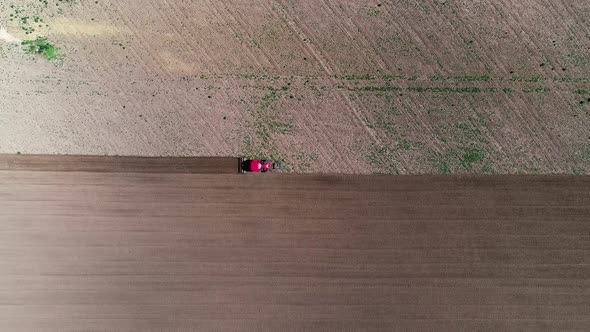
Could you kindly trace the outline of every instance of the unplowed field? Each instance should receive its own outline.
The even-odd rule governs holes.
[[[212,156],[239,155],[269,157],[286,161],[292,171],[307,172],[380,173],[590,173],[590,2],[559,0],[434,1],[270,0],[258,1],[222,0],[68,1],[4,0],[0,5],[0,25],[7,29],[0,34],[0,152],[90,154]],[[48,39],[19,46],[40,36]]]

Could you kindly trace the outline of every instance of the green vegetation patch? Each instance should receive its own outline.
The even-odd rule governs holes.
[[[389,81],[400,79],[402,79],[402,77],[397,75],[385,75],[381,78],[384,80]]]
[[[459,173],[477,173],[478,171],[473,169],[478,165],[477,169],[484,173],[494,173],[493,169],[490,164],[482,165],[482,164],[486,159],[486,151],[484,148],[477,146],[463,146],[461,147],[453,148],[449,149],[442,153],[434,153],[431,157],[431,161],[435,171],[439,174],[449,174],[454,172]]]
[[[368,10],[367,13],[368,16],[379,16],[381,13],[381,11],[377,9],[373,8],[372,8]]]
[[[544,80],[543,78],[534,76],[536,77],[512,77],[508,80],[510,81],[515,82],[543,82]]]
[[[476,147],[471,147],[464,150],[462,161],[463,166],[467,168],[467,169],[471,169],[472,168],[472,164],[482,162],[485,158],[485,152],[483,149]]]
[[[385,145],[381,145],[374,143],[369,148],[367,157],[370,164],[376,171],[376,173],[381,174],[399,174],[398,162],[394,155],[393,151],[389,147]]]
[[[398,143],[397,148],[401,150],[402,150],[406,151],[411,150],[412,146],[410,142],[407,140],[403,140],[399,142]]]
[[[488,158],[489,142],[485,135],[488,125],[487,116],[473,109],[469,109],[469,113],[457,114],[456,122],[441,126],[437,130],[437,137],[444,144],[441,150],[431,152],[430,159],[434,171],[440,174],[461,173],[495,173],[492,165],[493,161]]]
[[[581,89],[579,89],[574,92],[577,94],[583,95],[590,94],[590,91]]]
[[[302,151],[298,153],[294,154],[292,158],[296,161],[296,167],[298,171],[309,171],[309,169],[313,168],[314,165],[317,161],[319,157],[318,154],[305,150],[307,151]]]
[[[444,152],[446,153],[434,153],[431,158],[431,161],[434,167],[437,174],[450,174],[451,172],[449,165],[449,161],[452,157],[452,153],[448,152]]]
[[[398,87],[388,86],[365,86],[363,87],[359,87],[349,88],[350,91],[362,91],[375,92],[375,91],[382,92],[395,91],[399,91],[402,89]]]
[[[416,92],[423,93],[421,92],[443,93],[478,93],[482,92],[481,88],[475,87],[409,87],[408,90],[412,92]]]
[[[264,86],[262,87],[255,87],[260,90],[269,91],[260,98],[257,109],[253,115],[254,135],[244,138],[243,145],[244,147],[242,151],[245,157],[264,159],[269,158],[284,163],[285,159],[274,142],[274,138],[276,134],[280,134],[284,135],[291,134],[294,129],[293,124],[280,121],[274,110],[277,102],[284,97],[284,93],[289,90],[288,85],[278,88]]]
[[[48,40],[46,37],[37,37],[36,39],[32,40],[23,41],[21,44],[26,47],[24,48],[28,53],[41,55],[48,60],[53,60],[63,58],[63,55],[59,53],[57,48],[52,44]]]
[[[388,136],[394,137],[397,135],[397,131],[395,127],[394,119],[391,117],[399,114],[394,108],[390,108],[387,112],[379,112],[375,114],[375,121],[372,123],[368,123],[367,126],[372,129],[383,129]]]
[[[582,146],[581,150],[579,152],[578,156],[578,160],[586,162],[586,161],[590,161],[590,145],[584,145],[586,146]]]
[[[434,76],[430,78],[433,81],[440,81],[453,80],[467,82],[489,81],[491,81],[491,77],[489,76]]]
[[[347,80],[375,80],[376,78],[377,77],[367,74],[365,75],[346,75],[338,77],[336,78]]]
[[[49,0],[39,0],[34,2],[20,1],[27,4],[23,6],[14,4],[10,5],[9,20],[13,22],[25,35],[29,35],[34,34],[39,37],[33,40],[25,40],[22,44],[24,50],[31,54],[40,55],[48,60],[52,60],[59,59],[63,57],[56,46],[49,42],[46,37],[41,37],[49,28],[48,22],[45,22],[44,17],[54,17],[55,13],[51,10],[48,10]],[[66,4],[70,6],[81,2],[78,0],[56,0],[51,2],[51,5],[57,7],[57,15],[63,14],[62,7]]]
[[[571,53],[566,56],[574,63],[575,66],[585,66],[589,64],[590,62],[589,57],[588,59],[585,55],[577,53]]]
[[[492,79],[488,76],[461,76],[457,77],[454,77],[455,80],[471,82],[476,81],[489,81]]]
[[[565,77],[560,79],[561,82],[576,83],[590,83],[590,79],[586,78],[579,78]]]
[[[539,88],[523,89],[524,94],[525,93],[546,93],[550,92],[550,89],[548,88],[540,87],[542,88]]]

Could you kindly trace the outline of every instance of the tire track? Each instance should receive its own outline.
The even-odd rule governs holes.
[[[456,19],[461,23],[457,26],[448,22],[454,21],[451,18],[444,14],[439,10],[440,15],[446,19],[442,20],[454,31],[458,32],[462,29],[464,29],[470,37],[466,38],[460,35],[459,36],[463,41],[468,40],[477,40],[478,44],[482,45],[486,45],[485,38],[488,35],[481,35],[473,33],[473,29],[471,28],[475,25],[467,19],[462,15],[456,15]],[[495,60],[497,59],[487,52],[484,52],[484,54],[486,61],[482,61],[482,52],[477,52],[476,55],[478,60],[482,63],[489,63],[493,65],[497,71],[498,69],[502,72],[508,72],[501,62]],[[433,7],[435,10],[439,8]]]
[[[305,42],[311,40],[298,25],[295,19],[291,18],[287,12],[280,5],[276,7],[280,16],[294,33],[298,36],[301,41],[322,67],[324,71],[330,78],[330,82],[335,85],[339,82],[334,77],[334,71],[320,52],[314,47],[312,42]],[[354,105],[346,93],[342,92],[337,93],[344,99],[345,103],[362,126],[372,139],[372,141],[382,145],[381,141],[372,129],[368,127],[367,123],[363,119],[359,110]]]
[[[542,151],[543,156],[547,162],[546,165],[550,166],[551,172],[553,172],[558,169],[553,161],[549,156],[540,141],[536,138],[535,133],[531,128],[529,120],[524,116],[520,110],[528,110],[528,105],[521,99],[517,100],[521,103],[517,106],[515,99],[509,96],[505,99],[511,107],[509,108],[514,111],[510,113],[513,114],[517,117],[519,126],[513,126],[521,129],[516,132],[527,135],[521,137],[532,141],[536,146],[536,151]],[[526,129],[526,133],[522,133],[522,129]],[[530,115],[530,112],[526,112],[526,113]],[[528,148],[525,152],[529,152]],[[527,161],[531,161],[527,157]]]
[[[495,147],[495,151],[503,155],[503,158],[500,160],[510,160],[510,158],[506,151],[503,149],[503,145],[500,144],[500,141],[498,136],[494,130],[490,130],[489,127],[485,126],[482,131],[485,130],[485,138],[489,141],[487,145],[491,145]],[[490,121],[491,121],[494,116],[497,115],[497,112],[491,104],[487,109],[492,110],[485,113]],[[499,98],[505,99],[510,98],[509,94]],[[470,105],[470,108],[475,109],[474,105]],[[495,170],[498,171],[500,170]]]
[[[321,167],[318,171],[325,169],[329,169],[329,167],[339,166],[332,153],[339,150],[338,147],[333,144],[333,137],[327,135],[333,131],[327,130],[325,123],[320,124],[321,129],[318,128],[317,120],[312,112],[300,112],[303,116],[302,121],[302,125],[300,130],[304,131],[304,138],[313,142],[330,142],[330,145],[326,144],[314,144],[314,147],[318,152],[321,161],[332,161],[335,165],[326,165],[328,168]],[[351,164],[346,164],[347,168],[344,172],[349,172],[354,168],[349,165]],[[312,100],[312,104],[310,108],[318,108],[314,100]],[[339,153],[336,157],[337,158],[343,154]]]
[[[227,45],[230,40],[227,39],[223,33],[226,28],[231,28],[230,24],[224,16],[220,15],[214,3],[212,3],[206,0],[201,0],[207,3],[204,7],[213,18],[216,24],[224,28],[213,29],[214,24],[209,25],[207,33],[210,39],[206,40],[202,38],[203,42],[200,43],[201,47],[212,53],[210,62],[213,64],[221,62],[214,59],[219,55],[219,50],[228,50],[222,54],[224,54],[224,61],[222,61],[219,66],[215,65],[218,69],[222,65],[222,72],[227,72],[228,63],[232,66],[239,65],[240,63],[239,55],[237,55],[233,52],[228,52],[234,48],[228,48]],[[187,15],[188,10],[181,10],[182,14],[189,25],[196,26],[192,22],[197,22]]]
[[[132,53],[132,57],[134,57],[135,62],[141,64],[139,67],[145,77],[149,77],[153,75],[153,71],[156,71],[160,70],[160,73],[156,73],[156,76],[161,75],[165,78],[165,72],[160,68],[151,69],[155,66],[149,65],[134,47],[133,47],[128,51]],[[135,39],[139,40],[141,44],[145,45],[145,42],[140,34],[138,29],[134,26],[130,25],[125,19],[127,16],[118,5],[113,5],[118,15],[121,19],[126,27]],[[158,62],[151,55],[153,62],[157,64]],[[117,70],[115,75],[119,73]]]
[[[105,58],[101,56],[97,56],[95,59],[99,66],[100,73],[106,73],[103,77],[110,80],[109,84],[115,91],[118,95],[123,91],[122,87],[122,83],[120,79],[112,79],[112,77],[116,71],[112,66],[107,64]],[[125,106],[120,102],[119,98],[111,98],[110,103],[116,111],[108,113],[112,116],[113,114],[120,115],[120,111]],[[76,97],[74,99],[78,101],[75,108],[70,108],[73,113],[81,107],[78,106],[82,105],[82,109],[89,109],[89,104],[82,100],[78,93],[75,93]],[[75,37],[64,36],[69,40],[78,37],[86,40],[87,45],[93,45],[87,35],[79,31],[80,33],[71,34]],[[111,148],[119,146],[116,143],[114,146],[112,138],[107,135],[103,141],[102,139],[99,143],[106,144]],[[138,59],[143,65],[138,67],[142,70],[144,76],[149,74],[146,70],[147,66],[142,60],[142,58],[136,55]],[[120,123],[115,124],[116,132],[125,133],[126,137],[129,137],[128,132],[124,131],[120,124]],[[90,118],[96,121],[96,117],[94,115],[96,110],[90,110],[85,113],[90,114]],[[91,76],[99,77],[95,70],[91,70]],[[104,126],[98,126],[100,127],[99,131],[104,135],[105,131]],[[79,85],[83,81],[76,81],[72,84]],[[104,119],[104,114],[100,113],[100,117]],[[120,15],[121,13],[118,7],[116,8]],[[120,146],[116,150],[121,151]],[[124,122],[131,122],[126,119]],[[77,27],[73,26],[71,28],[75,29]],[[108,21],[112,22],[109,18]]]
[[[228,15],[229,19],[227,26],[234,35],[236,36],[240,35],[236,31],[236,30],[232,28],[232,25],[236,25],[240,33],[244,33],[248,38],[252,39],[251,35],[245,31],[242,24],[237,20],[235,16],[232,12],[229,6],[227,6],[224,0],[220,0],[215,2],[214,3],[211,7],[215,7],[215,3],[216,3],[223,7],[224,12]],[[241,48],[254,63],[258,66],[260,70],[264,70],[264,66],[262,64],[252,52],[248,45],[244,46],[240,40]],[[216,10],[218,17],[223,17],[223,15]],[[229,22],[230,20],[233,22]]]
[[[568,6],[559,6],[555,3],[550,1],[542,0],[542,3],[548,8],[552,8],[551,12],[553,20],[561,23],[565,26],[567,31],[569,31],[572,36],[576,35],[575,31],[571,27],[567,22],[566,17],[562,14],[563,12],[567,13],[572,17],[578,18],[577,16],[569,10]],[[561,157],[561,162],[558,164],[562,165],[567,160],[567,156],[563,155],[564,150],[559,148],[555,142],[558,141],[558,137],[557,137],[551,133],[553,132],[546,130],[543,131],[554,145],[559,152]],[[563,94],[559,93],[554,95],[561,101],[562,105],[567,105],[570,101],[566,98],[567,94]],[[575,87],[573,84],[566,83],[565,86],[572,86],[567,90],[573,91]],[[550,82],[550,87],[557,89],[557,82]],[[579,40],[576,44],[578,49],[583,49],[583,46]],[[582,27],[588,32],[588,30],[583,23],[578,25]],[[553,16],[557,16],[556,20]]]
[[[571,18],[577,17],[567,10],[567,8],[559,7],[556,3],[556,1],[542,1],[544,6],[551,11],[552,15],[556,16],[559,18],[553,21],[559,22],[571,36],[577,35],[574,30],[568,22],[568,18],[561,13],[565,12],[569,14]],[[584,26],[581,23],[580,26]]]
[[[429,59],[424,57],[420,49],[425,50],[430,50],[427,44],[417,31],[413,28],[413,24],[409,24],[408,21],[404,15],[405,11],[400,10],[400,15],[396,17],[398,17],[401,21],[393,20],[389,20],[388,23],[398,28],[398,31],[403,32],[410,37],[411,41],[416,47],[412,48],[414,58],[422,58],[423,62],[419,65],[424,68],[423,72],[427,72],[429,76],[438,73],[436,69],[432,70],[434,66],[433,61],[428,61]],[[392,1],[388,2],[393,6],[395,6]],[[405,29],[401,27],[403,25]]]
[[[230,14],[238,23],[238,30],[242,30],[246,32],[247,36],[252,40],[254,40],[254,38],[251,30],[246,30],[246,27],[249,27],[250,25],[245,23],[241,16],[243,14],[237,13],[233,13],[232,14],[230,10]],[[268,64],[270,66],[274,69],[276,73],[280,72],[280,68],[272,58],[268,52],[262,47],[258,47],[259,52],[258,52],[261,56]],[[264,3],[260,3],[261,6],[264,6]],[[272,14],[272,10],[269,10],[269,13]],[[229,12],[229,7],[225,6],[227,7]]]
[[[372,59],[365,51],[365,49],[373,50],[377,48],[371,46],[363,33],[360,33],[360,28],[355,24],[353,20],[349,20],[359,32],[359,33],[352,32],[346,27],[346,23],[340,23],[348,21],[344,17],[343,12],[338,12],[325,0],[318,0],[318,3],[330,13],[329,17],[333,23],[341,29],[349,38],[353,44],[355,48],[358,53],[363,55],[363,61],[372,68],[375,63],[382,71],[386,71],[387,66],[386,66],[379,56],[378,59]],[[360,40],[363,45],[359,46],[355,41],[354,35],[359,36],[358,40]],[[334,19],[336,18],[343,18],[342,20]]]
[[[173,79],[173,75],[167,70],[164,70],[166,67],[159,56],[155,52],[154,50],[145,47],[141,49],[143,50],[154,63],[159,66],[147,66],[144,57],[138,55],[138,54],[135,50],[131,50],[136,56],[137,60],[144,64],[144,68],[149,68],[150,71],[156,71],[157,76],[165,77],[169,79]],[[135,38],[140,41],[141,45],[150,45],[150,43],[147,39],[143,37],[143,31],[136,26],[133,22],[133,20],[128,18],[128,17],[121,9],[118,5],[114,5],[116,10],[121,18],[126,27],[130,30]]]
[[[387,16],[384,20],[387,24],[389,26],[393,27],[394,29],[400,36],[407,31],[405,31],[397,20],[387,20]],[[422,56],[421,52],[416,52],[416,47],[411,47],[413,48],[409,48],[409,56],[415,59],[419,58]],[[408,44],[410,44],[414,41],[418,39],[416,36],[412,36],[412,31],[410,31],[409,36],[411,40]],[[393,8],[397,6],[391,2],[384,1],[384,3],[389,3]],[[421,63],[421,67],[427,67],[428,64]],[[387,13],[391,13],[385,8],[383,10]],[[396,66],[392,66],[395,68],[401,69]],[[393,17],[392,13],[389,17]]]
[[[372,42],[362,34],[359,35],[365,39],[366,43],[370,45],[372,50],[374,50],[376,58],[377,56],[379,61],[382,65],[382,69],[387,72],[388,71],[392,71],[397,67],[391,68],[380,53],[378,47]],[[379,10],[383,12],[385,17],[393,17],[393,13],[388,10],[387,6],[381,6]],[[353,19],[350,19],[351,23],[360,31],[359,25],[355,23]],[[384,22],[388,22],[392,26],[393,26],[392,22],[384,19]],[[400,28],[399,25],[396,24],[397,27]],[[385,4],[389,2],[384,1]]]
[[[586,33],[586,38],[590,38],[590,27],[588,27],[588,24],[583,24],[588,22],[587,15],[585,20],[580,18],[575,12],[571,10],[572,6],[570,5],[575,5],[577,2],[570,3],[566,3],[562,0],[558,0],[559,5],[557,3],[545,0],[544,4],[545,3],[554,7],[560,8],[552,12],[556,14],[558,13],[565,12],[575,19],[576,23],[578,23],[578,27],[582,28]],[[590,14],[590,6],[586,11],[587,14]],[[575,35],[573,28],[569,30],[572,31],[572,35]],[[560,22],[568,22],[565,18]],[[584,3],[583,0],[577,4]]]
[[[192,33],[187,33],[186,36],[194,42],[182,42],[176,44],[181,44],[182,48],[187,51],[187,54],[204,58],[209,63],[214,66],[215,64],[212,57],[208,53],[206,48],[199,48],[192,45],[201,45],[203,44],[202,40],[195,39]],[[158,18],[161,23],[161,27],[167,27],[171,28],[177,37],[184,36],[182,32],[178,29],[174,23],[170,24],[165,22],[171,22],[169,15],[166,15],[166,19],[163,18],[161,13],[165,13],[165,11],[160,9],[161,7],[156,8],[154,4],[151,0],[148,0],[147,3],[152,9],[153,14]],[[177,17],[175,8],[166,0],[161,3],[169,7],[176,13],[172,16]],[[178,20],[175,21],[179,22]]]
[[[118,150],[113,142],[112,136],[109,129],[108,131],[106,127],[100,125],[96,127],[99,133],[99,140],[95,143],[101,148],[101,154],[107,154],[111,151]],[[72,111],[76,111],[80,108],[79,105],[82,105],[82,109],[88,110],[84,113],[86,113],[92,123],[99,123],[104,122],[104,116],[103,112],[98,112],[90,107],[85,98],[84,98],[77,93],[75,95],[76,107]],[[113,67],[105,63],[106,59],[102,56],[98,56],[94,58],[94,63],[98,64],[100,73],[107,73],[108,78],[113,72]],[[96,84],[96,82],[101,82],[100,77],[96,70],[91,70],[89,71],[85,71],[85,75],[91,74],[89,75],[93,76],[91,82],[77,80],[71,83],[77,86],[77,85],[86,83],[89,84]],[[84,39],[84,43],[87,45],[93,45],[93,44],[87,34],[80,33],[71,35]],[[121,90],[120,81],[118,80],[111,80],[111,84],[114,85],[117,90]],[[111,99],[111,103],[118,106],[120,110],[122,106],[115,98]],[[102,15],[101,20],[107,21],[112,24],[112,21],[106,15]],[[146,75],[145,66],[140,66],[145,76]],[[86,2],[80,5],[85,6]],[[69,39],[67,34],[64,37]],[[86,75],[84,79],[89,79]],[[94,47],[92,50],[95,51]]]
[[[190,30],[198,31],[195,26],[191,26],[192,30],[184,28],[186,32],[186,36],[196,43],[188,43],[188,45],[185,49],[189,49],[191,54],[203,54],[210,65],[219,70],[219,68],[214,60],[214,57],[210,53],[208,47],[197,47],[200,45],[205,45],[207,44],[204,39],[200,38],[196,38],[193,36],[198,34],[192,34]],[[184,27],[185,23],[177,18],[183,17],[185,22],[189,25],[191,24],[191,20],[186,16],[186,12],[178,9],[176,3],[177,2],[172,3],[167,0],[163,0],[162,3],[169,7],[173,14],[168,16],[165,11],[163,11],[167,22],[177,22],[180,26]],[[184,36],[181,31],[176,25],[177,24],[171,23],[173,24],[166,24],[163,26],[170,26],[174,31],[178,37]],[[198,52],[194,49],[199,48]],[[181,43],[186,45],[187,43]]]
[[[559,149],[552,138],[546,136],[546,138],[550,143],[550,149],[544,148],[546,149],[541,148],[541,144],[538,140],[534,139],[535,135],[531,135],[536,145],[541,149],[538,150],[542,151],[546,161],[555,169],[556,165],[554,161],[550,156],[549,153],[553,156],[560,156]],[[521,40],[524,39],[527,50],[530,54],[542,54],[541,50],[536,43],[532,40],[530,36],[524,28],[520,28],[524,35],[520,36]],[[531,112],[528,107],[513,109],[520,114],[520,110],[527,110],[527,113],[533,118],[536,123],[535,127],[542,128],[542,123],[544,123],[536,112]],[[510,11],[506,11],[506,16],[509,21],[508,25],[516,36],[517,35],[513,27],[520,27],[519,20],[516,20]],[[491,3],[489,4],[498,12],[497,4]],[[531,122],[525,123],[521,123],[529,129],[529,133],[531,132],[528,124]],[[527,45],[533,45],[534,49],[532,49]],[[503,8],[509,8],[506,4]],[[547,135],[546,131],[542,132]]]
[[[93,60],[93,64],[97,64],[98,70],[95,70],[96,67],[92,66],[92,70],[85,70],[84,82],[87,82],[88,76],[85,75],[93,75],[93,82],[98,82],[102,81],[99,78],[103,77],[99,73],[106,74],[104,77],[109,77],[113,71],[112,66],[106,64],[105,58],[102,56],[96,56]],[[65,34],[60,37],[65,39],[66,43],[71,44],[78,44],[71,41],[76,38],[74,36],[81,38],[85,41],[82,41],[87,45],[95,45],[91,41],[87,34],[73,34],[71,35]],[[107,21],[112,24],[112,20],[105,16],[106,15],[101,15],[101,21]],[[96,53],[97,55],[96,49],[93,47],[91,50],[93,54]],[[52,26],[61,24],[52,22]],[[48,30],[51,31],[51,26]],[[83,3],[82,6],[86,6]],[[101,13],[105,13],[102,10]],[[142,70],[144,69],[142,66]],[[144,74],[146,73],[144,70]]]

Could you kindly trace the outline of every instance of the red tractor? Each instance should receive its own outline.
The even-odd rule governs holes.
[[[248,172],[249,173],[260,173],[269,172],[275,170],[282,170],[282,164],[269,160],[256,160],[246,159],[241,162],[241,171],[244,173]]]

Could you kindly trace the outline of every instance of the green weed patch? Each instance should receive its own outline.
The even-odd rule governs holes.
[[[48,40],[46,37],[37,37],[36,39],[32,40],[23,41],[21,44],[26,47],[24,48],[28,53],[40,55],[44,57],[48,60],[53,60],[63,58],[63,55],[59,53],[57,48],[52,44]]]

